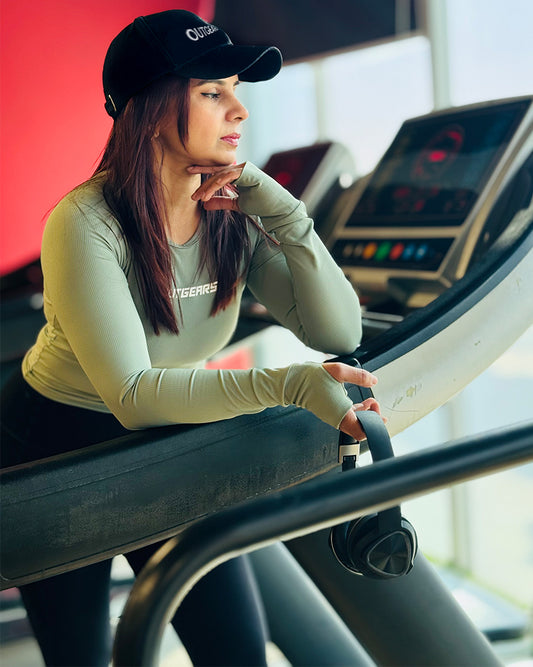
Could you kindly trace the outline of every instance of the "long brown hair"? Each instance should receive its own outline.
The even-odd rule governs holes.
[[[146,312],[156,334],[163,328],[177,334],[179,327],[171,299],[171,291],[174,284],[171,253],[167,238],[161,183],[154,167],[154,155],[152,141],[156,128],[173,104],[177,110],[177,128],[180,139],[185,144],[188,134],[189,104],[189,80],[178,77],[166,77],[131,99],[114,123],[101,160],[94,174],[105,173],[104,194],[107,203],[118,220],[133,254],[137,279]],[[202,223],[206,230],[201,236],[201,256],[199,272],[203,266],[207,267],[211,280],[218,282],[211,315],[225,308],[234,298],[239,280],[245,272],[251,252],[247,216],[233,211],[202,211]]]

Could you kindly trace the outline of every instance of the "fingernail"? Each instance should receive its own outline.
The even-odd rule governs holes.
[[[361,403],[356,403],[358,404],[354,404],[353,407],[354,410],[360,410],[364,408],[363,404]]]

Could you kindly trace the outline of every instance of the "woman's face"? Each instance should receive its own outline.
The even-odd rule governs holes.
[[[212,80],[191,79],[189,89],[190,94],[188,136],[183,146],[178,134],[175,114],[170,113],[160,127],[159,139],[163,146],[165,159],[169,159],[177,166],[201,165],[202,166],[231,164],[235,162],[235,155],[240,136],[240,125],[248,116],[248,112],[236,97],[236,91],[239,81],[237,75],[226,79]]]

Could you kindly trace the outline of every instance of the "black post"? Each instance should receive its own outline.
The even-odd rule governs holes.
[[[423,555],[419,553],[412,570],[406,576],[390,580],[375,580],[350,573],[336,561],[328,545],[328,531],[324,530],[287,542],[288,548],[326,597],[372,658],[380,665],[410,667],[492,667],[501,664],[486,639],[464,612]]]
[[[256,577],[267,616],[271,638],[293,667],[372,667],[374,663],[313,582],[291,555],[283,544],[278,543],[249,554]]]

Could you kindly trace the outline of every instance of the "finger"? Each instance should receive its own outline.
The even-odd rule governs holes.
[[[358,406],[355,410],[365,410],[365,411],[369,410],[374,411],[380,415],[381,415],[381,411],[380,406],[378,402],[375,398],[371,397],[372,398],[365,399],[362,403],[360,408]]]
[[[341,422],[339,428],[342,432],[346,433],[352,437],[356,440],[360,441],[366,439],[366,435],[353,409],[350,409]]]
[[[196,201],[209,201],[215,194],[215,193],[231,183],[238,178],[238,172],[234,171],[226,172],[213,176],[204,182],[192,195],[192,199]]]
[[[353,367],[343,363],[337,362],[329,362],[322,365],[337,381],[350,383],[365,387],[373,387],[378,381],[377,377],[368,371],[364,369]]]
[[[238,179],[242,172],[245,163],[238,165],[225,165],[219,166],[215,165],[203,166],[195,165],[187,167],[187,171],[192,174],[206,174],[212,177],[204,181],[198,189],[195,194],[203,195],[214,186],[219,188],[228,183]]]
[[[191,165],[186,168],[189,173],[200,174],[212,174],[217,173],[223,171],[227,169],[237,169],[241,171],[244,167],[245,163],[238,164],[232,163],[233,164],[217,165]]]
[[[381,408],[378,402],[375,398],[368,398],[360,404],[354,405],[353,407],[355,411],[364,410],[371,410],[375,412],[380,415],[385,425],[389,420],[381,414]]]
[[[381,408],[377,400],[373,398],[365,399],[362,404],[356,404],[358,405],[353,407],[356,412],[360,410],[371,410],[377,413],[381,417],[384,424],[388,423],[388,419],[381,414]]]
[[[367,402],[363,402],[363,404],[356,404],[350,409],[341,422],[339,426],[340,430],[350,435],[357,440],[366,440],[367,436],[360,422],[357,418],[357,412],[365,408],[361,407]],[[380,417],[385,425],[388,420],[384,417]]]
[[[367,436],[360,422],[357,418],[357,411],[352,408],[344,417],[339,426],[340,430],[350,435],[358,441],[366,440]],[[386,418],[382,417],[381,418],[385,425],[387,421]]]
[[[204,210],[229,210],[240,211],[237,197],[224,197],[218,196],[202,202]]]
[[[215,193],[223,188],[232,181],[231,177],[228,178],[227,174],[217,176],[213,176],[203,183],[192,195],[192,199],[198,201],[208,201]]]
[[[371,387],[378,383],[378,378],[374,375],[368,371],[364,369],[347,366],[348,371],[345,371],[347,378],[344,382],[348,382],[359,386],[366,387]]]

